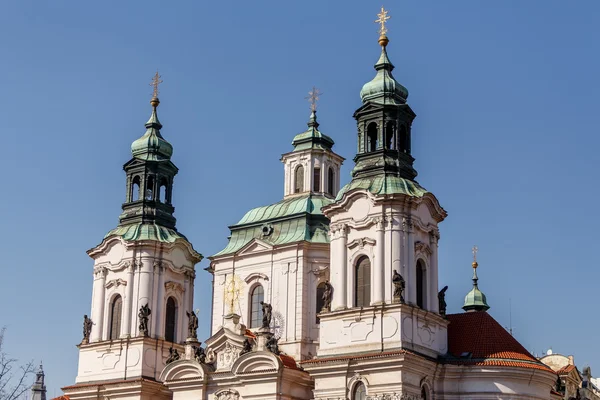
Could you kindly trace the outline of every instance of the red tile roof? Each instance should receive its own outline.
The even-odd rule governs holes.
[[[557,373],[559,375],[566,375],[570,373],[574,368],[575,370],[575,366],[570,364],[568,365],[563,367],[558,370]]]
[[[450,357],[445,361],[452,364],[460,364],[502,366],[536,369],[553,372],[550,368],[535,358],[487,312],[469,312],[458,314],[446,315],[450,323],[448,327],[448,344]]]
[[[292,369],[299,369],[294,358],[288,355],[281,353],[279,356],[285,368],[286,367]]]
[[[57,397],[50,400],[69,400],[69,397],[65,395],[64,395]]]
[[[252,330],[246,329],[245,336],[255,339],[256,339],[256,335],[251,331]]]

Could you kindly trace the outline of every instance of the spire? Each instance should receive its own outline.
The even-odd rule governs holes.
[[[391,18],[386,10],[382,7],[377,20],[374,21],[380,25],[378,42],[381,47],[381,54],[377,62],[374,67],[377,73],[374,79],[364,85],[360,93],[361,98],[364,104],[368,101],[383,104],[405,104],[408,96],[408,90],[395,79],[392,74],[394,66],[389,59],[386,48],[389,42],[387,35],[387,30],[386,22]]]
[[[152,80],[150,85],[153,86],[153,94],[150,103],[152,107],[151,116],[145,125],[146,131],[144,135],[132,143],[131,150],[134,157],[139,159],[150,160],[170,159],[173,152],[173,148],[171,144],[163,138],[160,132],[162,125],[159,120],[157,114],[157,108],[160,103],[158,96],[158,86],[162,82],[161,77],[157,71]]]
[[[490,308],[487,303],[485,294],[479,290],[478,285],[478,281],[477,270],[478,266],[477,257],[478,247],[474,246],[472,250],[473,254],[473,260],[472,264],[473,272],[473,289],[466,295],[464,304],[462,308],[467,312],[474,311],[486,311]]]
[[[151,115],[145,124],[146,132],[131,144],[132,159],[123,166],[127,176],[127,187],[126,200],[123,206],[123,212],[120,217],[120,226],[134,227],[137,232],[147,229],[159,230],[160,227],[174,230],[176,221],[173,215],[172,194],[173,180],[179,169],[171,161],[173,146],[163,138],[160,131],[163,127],[157,116],[157,109],[160,103],[158,96],[159,83],[163,83],[157,71],[150,84],[153,88],[150,104],[152,108]],[[140,224],[160,226],[148,226],[141,228]],[[113,234],[112,230],[109,234]]]
[[[319,89],[313,86],[311,91],[308,92],[308,96],[304,98],[309,101],[311,112],[307,125],[309,129],[295,136],[292,142],[295,151],[305,150],[311,148],[318,148],[326,150],[330,150],[334,144],[334,142],[329,136],[325,135],[318,130],[319,124],[317,121],[317,102],[322,94]]]
[[[45,376],[42,363],[41,362],[39,368],[36,374],[36,380],[31,389],[31,400],[46,400],[46,387],[44,381]]]

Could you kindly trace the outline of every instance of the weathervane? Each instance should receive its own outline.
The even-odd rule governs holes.
[[[472,264],[473,268],[477,268],[478,265],[477,260],[477,256],[478,248],[475,244],[472,249],[473,257],[473,262]]]
[[[240,300],[241,294],[241,288],[242,284],[239,277],[234,274],[230,274],[230,279],[225,281],[225,291],[224,295],[225,301],[229,309],[229,314],[233,314],[235,310],[235,303]]]
[[[160,79],[161,77],[158,72],[158,70],[157,70],[150,84],[153,88],[153,98],[158,98],[159,86],[163,81]]]
[[[384,9],[383,5],[381,8],[381,11],[378,15],[377,13],[378,19],[374,22],[380,24],[380,27],[379,32],[381,36],[385,36],[387,32],[386,23],[391,17],[388,15],[388,11]]]
[[[315,112],[317,108],[317,101],[319,100],[319,96],[323,94],[323,93],[319,91],[319,89],[314,86],[313,86],[312,90],[307,93],[309,94],[305,99],[309,100],[311,111]]]

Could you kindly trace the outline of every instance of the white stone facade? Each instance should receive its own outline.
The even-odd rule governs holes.
[[[180,349],[187,336],[187,320],[186,311],[192,311],[193,297],[194,266],[199,260],[199,256],[185,240],[179,240],[171,244],[149,240],[128,242],[117,236],[106,238],[99,246],[87,252],[95,260],[91,317],[93,325],[89,344],[81,344],[77,383],[137,377],[158,377],[164,367],[170,346]],[[175,299],[176,309],[174,344],[164,340],[165,330],[166,303],[169,298]],[[138,309],[146,304],[150,307],[149,336],[144,338],[139,331]],[[112,314],[115,300],[121,298],[120,317],[118,323]],[[110,333],[115,327],[120,328],[118,335]]]

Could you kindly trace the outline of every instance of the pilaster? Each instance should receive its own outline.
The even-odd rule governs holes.
[[[102,341],[105,301],[105,287],[107,271],[105,267],[100,266],[94,269],[94,284],[93,293],[94,293],[91,317],[93,324],[91,335],[90,342]]]
[[[375,248],[376,252],[374,262],[374,267],[372,275],[373,277],[373,285],[371,305],[381,304],[383,302],[384,290],[383,276],[385,265],[384,259],[385,255],[385,223],[384,218],[378,218],[375,220],[376,228],[376,246]]]

